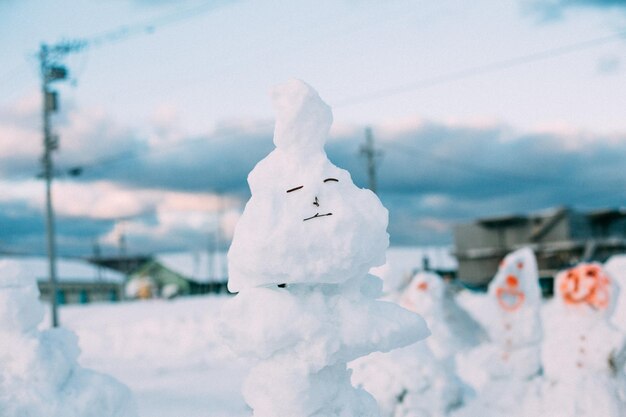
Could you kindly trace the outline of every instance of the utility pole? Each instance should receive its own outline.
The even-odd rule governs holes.
[[[58,93],[51,89],[51,84],[57,81],[67,80],[68,71],[60,62],[62,57],[83,47],[83,43],[64,43],[51,46],[45,44],[41,45],[39,54],[40,68],[42,83],[43,107],[43,136],[44,154],[42,158],[43,174],[46,185],[46,217],[47,249],[49,264],[49,278],[52,312],[52,327],[59,327],[58,315],[56,254],[55,228],[52,198],[52,183],[54,172],[52,152],[58,150],[59,144],[58,136],[52,133],[51,118],[52,113],[58,111]]]
[[[367,171],[368,175],[369,189],[375,193],[377,193],[376,168],[376,157],[381,156],[382,152],[375,149],[373,136],[371,127],[367,127],[365,130],[365,135],[366,141],[365,145],[362,145],[360,149],[360,153],[366,157],[367,161]]]

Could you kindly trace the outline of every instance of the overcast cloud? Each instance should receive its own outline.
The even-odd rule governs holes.
[[[271,123],[231,123],[203,136],[187,136],[172,123],[169,127],[162,124],[150,132],[136,132],[112,122],[102,113],[79,114],[74,111],[60,125],[63,146],[56,156],[61,167],[83,166],[84,172],[80,177],[59,179],[55,187],[55,203],[61,254],[90,254],[94,240],[98,240],[110,252],[115,250],[120,234],[125,235],[131,251],[204,249],[216,228],[224,228],[218,219],[225,213],[237,212],[249,196],[245,177],[255,164],[273,149]],[[626,158],[626,137],[566,131],[518,132],[507,126],[497,124],[477,126],[447,124],[414,119],[390,126],[372,126],[377,146],[382,153],[378,163],[379,196],[390,212],[390,230],[392,244],[446,244],[452,241],[451,228],[453,224],[484,216],[525,212],[565,204],[583,209],[587,208],[617,206],[626,201],[626,176],[623,172],[623,162]],[[13,118],[0,114],[0,130],[14,134],[16,147],[0,147],[4,194],[0,196],[0,248],[43,253],[43,184],[33,180],[40,152],[37,132],[26,122],[28,114]],[[339,126],[326,146],[329,157],[335,164],[349,170],[356,185],[366,187],[365,162],[358,152],[363,140],[363,127]]]

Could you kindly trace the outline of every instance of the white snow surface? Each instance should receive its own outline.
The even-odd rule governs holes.
[[[65,329],[38,330],[37,327],[43,318],[43,309],[38,299],[38,293],[34,277],[29,271],[21,270],[19,264],[5,260],[0,260],[0,417],[136,417],[135,407],[129,390],[111,377],[82,368],[77,362],[79,351],[75,334]]]
[[[277,118],[274,140],[276,148],[252,170],[248,178],[252,195],[236,228],[229,253],[229,289],[239,292],[223,310],[222,336],[230,348],[239,355],[253,358],[258,361],[244,381],[243,394],[255,417],[375,417],[380,415],[374,398],[361,389],[352,387],[347,362],[375,351],[388,351],[411,344],[427,336],[429,332],[423,318],[393,303],[378,300],[382,295],[382,280],[367,273],[371,268],[385,263],[385,251],[389,243],[387,231],[388,213],[374,193],[354,186],[348,172],[333,165],[324,153],[324,145],[332,120],[331,110],[310,86],[300,80],[292,80],[274,89],[273,98]]]
[[[60,310],[62,324],[78,336],[81,353],[79,361],[82,366],[110,374],[130,387],[137,401],[141,417],[249,417],[252,413],[245,403],[240,390],[245,376],[254,363],[236,358],[223,344],[218,335],[218,313],[229,297],[204,296],[168,300],[64,306]],[[426,354],[403,353],[426,343],[415,345],[386,354],[371,354],[382,358],[364,379],[368,382],[367,388],[379,399],[381,412],[393,406],[393,394],[402,386],[412,386],[430,400],[407,394],[399,410],[411,417],[437,415],[428,413],[455,396],[455,387],[432,366],[432,362],[423,360]],[[547,391],[544,385],[554,384],[553,379],[528,380],[528,385],[488,384],[490,392],[480,398],[498,398],[498,409],[487,412],[473,401],[468,401],[459,411],[479,410],[478,414],[465,413],[471,416],[557,416],[569,417],[577,414],[568,414],[578,398],[589,398],[583,389],[582,394],[569,385],[559,383],[556,392]],[[593,414],[578,412],[579,417],[604,416],[603,404],[615,404],[615,392],[619,387],[617,378],[602,378],[593,387]],[[493,314],[488,296],[465,291],[455,298],[476,318],[488,323]],[[555,338],[553,348],[542,355],[548,363],[563,352],[570,358],[580,347],[576,341],[571,347],[566,339],[561,346]],[[542,306],[545,339],[549,339],[552,326],[558,327],[559,320],[551,315],[554,307],[552,300]],[[610,341],[612,337],[606,338],[604,332],[592,333],[596,339]],[[0,324],[5,325],[16,322],[3,315]],[[24,322],[38,322],[21,312]],[[23,282],[24,278],[11,274],[15,282]],[[440,387],[442,396],[436,397],[434,387]],[[596,342],[602,354],[607,353],[600,342]],[[579,380],[582,374],[574,373],[572,382]],[[37,309],[24,309],[37,317]],[[399,359],[388,359],[397,352]],[[356,368],[359,362],[352,362],[351,366]],[[623,398],[620,405],[625,410]]]

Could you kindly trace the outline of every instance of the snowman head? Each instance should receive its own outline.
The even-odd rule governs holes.
[[[489,293],[496,301],[499,308],[506,313],[512,313],[527,307],[532,308],[538,308],[540,301],[540,291],[538,281],[538,273],[535,256],[531,249],[527,248],[523,248],[507,255],[502,261],[499,267],[498,272],[489,286]]]
[[[332,120],[331,110],[311,87],[301,81],[293,80],[274,89],[273,100],[277,117],[274,140],[276,149],[258,164],[247,177],[252,195],[236,228],[229,254],[229,290],[236,291],[253,286],[304,283],[341,283],[355,277],[365,275],[370,268],[384,263],[388,237],[386,230],[388,213],[372,191],[358,188],[354,185],[348,172],[333,165],[324,153],[324,145]]]
[[[605,314],[612,308],[612,302],[615,298],[616,289],[612,287],[612,282],[610,278],[599,264],[593,263],[582,263],[577,266],[569,269],[558,274],[555,283],[555,288],[558,301],[567,306],[584,311],[593,311]]]
[[[410,310],[424,314],[429,310],[441,303],[444,297],[445,287],[443,280],[440,276],[434,273],[422,271],[416,274],[413,278],[410,283],[404,291],[400,300],[402,306]]]

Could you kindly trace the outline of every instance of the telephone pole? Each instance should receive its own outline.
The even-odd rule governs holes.
[[[369,189],[377,194],[376,168],[376,157],[382,156],[382,152],[374,148],[374,141],[371,127],[367,127],[365,130],[366,143],[360,147],[360,153],[366,157],[367,161],[367,171],[368,175]]]
[[[47,249],[49,264],[49,280],[52,311],[51,310],[52,327],[58,327],[59,323],[58,316],[56,253],[55,228],[52,194],[52,183],[54,172],[52,152],[58,150],[59,144],[58,136],[52,133],[51,118],[52,113],[58,111],[58,93],[51,88],[51,84],[57,81],[66,80],[68,73],[66,67],[61,64],[61,58],[69,53],[77,51],[82,48],[84,43],[66,43],[50,46],[42,44],[39,51],[40,70],[42,82],[43,108],[43,137],[44,153],[42,159],[43,171],[46,187],[46,219]]]

